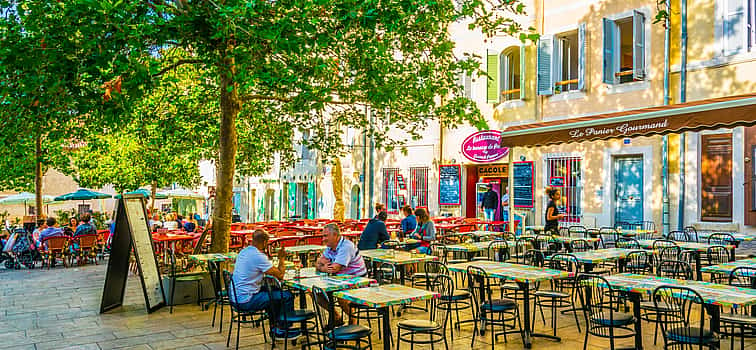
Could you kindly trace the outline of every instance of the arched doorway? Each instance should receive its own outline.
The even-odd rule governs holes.
[[[351,193],[350,216],[350,218],[357,220],[360,219],[360,188],[357,184],[352,187]]]

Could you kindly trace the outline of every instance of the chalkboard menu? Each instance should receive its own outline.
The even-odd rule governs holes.
[[[441,165],[439,169],[439,205],[461,205],[461,169],[460,165]]]
[[[534,176],[533,161],[525,161],[523,162],[512,162],[513,170],[513,203],[515,208],[534,208]]]

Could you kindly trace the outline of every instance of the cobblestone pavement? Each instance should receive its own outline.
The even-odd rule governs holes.
[[[226,349],[225,334],[218,333],[218,327],[211,327],[212,312],[202,312],[197,305],[177,306],[171,315],[167,307],[149,315],[145,311],[139,279],[130,275],[123,308],[104,315],[98,314],[105,271],[105,265],[74,268],[58,268],[51,270],[7,270],[0,268],[0,349],[34,349],[38,350],[61,349],[132,349],[136,350],[163,349]],[[558,333],[564,339],[560,342],[537,338],[533,342],[533,349],[582,349],[584,333],[577,332],[572,314],[558,316]],[[461,335],[455,331],[454,340],[447,336],[450,349],[490,349],[490,335],[476,339],[475,346],[470,347],[472,324],[463,325]],[[260,328],[242,328],[240,349],[267,349],[271,346],[264,343]],[[523,349],[522,341],[517,335],[509,335],[507,344],[500,338],[495,345],[495,349]],[[644,344],[647,349],[662,348],[653,346],[653,326],[644,322],[645,338]],[[542,333],[551,333],[549,311],[545,310],[547,327],[537,317],[536,330]],[[608,349],[608,342],[590,337],[588,349]],[[427,317],[426,313],[412,310],[402,315],[402,319],[421,319]],[[382,349],[382,342],[377,338],[378,327],[374,322],[373,349]],[[622,347],[632,346],[632,340],[619,340],[617,346]],[[747,348],[756,349],[754,342],[747,342]],[[392,328],[395,332],[396,317],[392,317]],[[724,341],[721,348],[729,348],[729,342]],[[584,332],[584,321],[581,316],[581,325]],[[469,318],[469,314],[462,314],[463,318]],[[226,316],[224,331],[228,325]],[[402,349],[410,347],[403,344]]]

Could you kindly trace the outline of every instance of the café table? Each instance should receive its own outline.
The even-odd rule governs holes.
[[[638,236],[646,238],[646,237],[650,237],[656,234],[658,232],[655,230],[646,230],[624,229],[620,229],[622,230],[618,230],[618,234],[623,237],[631,238],[634,237],[638,237]]]
[[[501,237],[505,232],[487,231],[477,230],[479,231],[457,232],[451,232],[445,235],[448,236],[467,236],[471,237],[476,241],[481,241],[482,239],[489,238]]]
[[[389,307],[396,305],[406,305],[418,301],[428,300],[438,298],[440,294],[422,289],[414,288],[396,284],[387,284],[389,285],[376,286],[367,288],[353,289],[335,292],[333,296],[358,304],[371,308],[377,309],[382,318],[383,346],[384,350],[391,350],[391,326],[389,318]]]
[[[527,265],[490,261],[474,261],[464,263],[448,265],[448,270],[459,273],[467,273],[468,266],[474,266],[482,269],[487,273],[488,277],[516,282],[523,294],[523,318],[524,328],[522,333],[523,343],[526,348],[532,348],[532,337],[544,337],[554,340],[561,341],[561,338],[550,335],[534,333],[531,325],[530,312],[530,300],[531,284],[560,279],[575,277],[573,272],[550,269]],[[481,290],[479,295],[485,295],[481,284]]]
[[[227,253],[218,253],[196,254],[188,255],[189,260],[199,264],[207,269],[209,273],[214,272],[210,277],[213,278],[213,282],[215,286],[221,286],[221,271],[219,264],[229,261],[235,261],[239,254],[235,252],[229,252]],[[210,305],[218,301],[214,298],[204,305],[204,309],[207,310]],[[212,272],[210,267],[211,263],[213,267]]]
[[[683,250],[691,252],[696,262],[696,279],[700,281],[703,280],[701,266],[701,254],[706,253],[710,247],[715,246],[714,244],[701,243],[697,242],[688,242],[674,241],[675,244]],[[653,244],[656,240],[638,240],[640,247],[646,249],[653,249]],[[728,245],[724,247],[730,251],[730,262],[735,260],[735,245]]]
[[[152,237],[153,241],[161,244],[162,248],[163,256],[163,260],[164,264],[168,265],[168,256],[164,254],[168,248],[168,245],[170,245],[170,253],[175,259],[175,254],[176,242],[180,242],[191,241],[196,237],[182,234],[153,234]]]
[[[624,270],[625,260],[630,253],[637,250],[633,249],[615,248],[610,248],[608,249],[603,249],[591,250],[583,252],[577,252],[569,254],[577,259],[578,263],[582,264],[585,272],[590,273],[596,265],[606,262],[617,261],[618,263],[618,268],[621,273]],[[557,256],[556,259],[564,259],[563,256]]]
[[[550,238],[550,242],[563,243],[567,248],[570,252],[570,245],[573,241],[580,240],[584,240],[589,243],[593,245],[594,247],[598,247],[599,242],[600,244],[601,239],[597,237],[571,237],[567,236],[551,235]],[[518,238],[527,239],[535,239],[539,236],[543,236],[544,235],[525,234],[518,236]]]
[[[320,245],[299,245],[295,246],[284,247],[287,254],[297,254],[299,259],[303,266],[303,267],[307,267],[307,258],[310,253],[317,252],[321,252],[327,247]]]
[[[725,232],[700,232],[702,233],[697,233],[699,240],[707,240],[712,234],[719,233],[726,233],[731,235],[735,240],[734,244],[737,248],[742,242],[748,242],[756,240],[756,236],[741,233]]]
[[[742,267],[756,268],[756,258],[745,259],[737,260],[721,264],[703,267],[702,266],[701,271],[707,273],[725,275],[729,276],[731,272],[737,268]]]
[[[377,264],[382,263],[387,263],[396,266],[399,271],[401,284],[405,284],[405,265],[420,263],[438,260],[438,257],[435,256],[391,249],[375,249],[371,250],[365,250],[359,251],[363,258],[371,261],[374,269],[377,268]]]
[[[365,277],[359,277],[347,275],[329,275],[325,273],[318,272],[314,268],[304,268],[297,272],[296,270],[287,270],[283,280],[284,284],[299,291],[299,304],[302,309],[306,308],[306,293],[312,291],[313,287],[318,287],[330,294],[334,292],[343,290],[367,287],[371,285],[378,284],[376,280]]]
[[[382,244],[383,246],[395,249],[400,248],[405,249],[408,247],[416,246],[420,244],[421,242],[420,240],[414,239],[403,239],[405,240],[401,240],[390,242],[392,243],[386,242]]]
[[[742,288],[706,282],[675,279],[653,276],[625,273],[604,277],[612,288],[627,293],[633,304],[633,312],[635,320],[635,349],[643,349],[642,338],[641,315],[640,302],[643,295],[651,296],[655,288],[663,285],[688,287],[701,295],[703,302],[711,317],[710,322],[710,329],[714,334],[718,334],[720,330],[720,308],[744,308],[756,305],[756,290],[748,288]]]

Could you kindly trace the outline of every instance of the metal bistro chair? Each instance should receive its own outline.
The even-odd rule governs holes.
[[[583,349],[586,350],[587,346],[589,335],[609,339],[611,349],[615,349],[615,339],[630,338],[636,336],[633,327],[635,320],[632,314],[620,312],[615,309],[619,303],[617,290],[613,289],[607,280],[601,276],[590,274],[580,274],[577,279],[578,293],[580,297],[587,325],[587,330],[585,336]]]
[[[200,304],[200,300],[202,296],[202,281],[204,278],[204,272],[177,273],[176,259],[174,254],[169,254],[171,265],[171,281],[170,313],[173,313],[173,308],[176,303],[175,297],[176,291],[176,286],[177,282],[188,283],[197,283],[197,303]]]
[[[486,256],[473,257],[471,261],[496,261],[503,262],[508,260],[510,255],[508,242],[504,240],[494,240],[489,243]]]
[[[578,252],[583,252],[587,251],[592,250],[593,247],[591,245],[587,240],[583,239],[572,239],[568,245],[569,249],[569,251],[573,253]]]
[[[686,232],[689,238],[692,242],[699,242],[700,238],[696,229],[692,226],[687,226],[682,229]]]
[[[654,341],[655,345],[658,337],[658,331],[661,326],[664,332],[664,324],[668,321],[672,320],[676,315],[677,310],[674,304],[659,303],[653,298],[649,301],[644,301],[640,303],[641,315],[642,320],[655,324]],[[693,272],[689,264],[685,262],[677,260],[662,260],[657,268],[656,276],[687,280],[693,279]]]
[[[502,327],[504,338],[507,343],[506,335],[512,333],[522,333],[522,325],[518,305],[514,299],[505,298],[497,299],[493,299],[490,282],[490,278],[484,270],[478,267],[472,266],[467,267],[468,281],[468,287],[473,299],[473,309],[474,327],[471,347],[474,347],[475,338],[479,328],[478,322],[482,322],[484,326],[480,331],[482,337],[487,326],[490,326],[491,338],[491,349],[494,350],[497,333],[495,330],[496,325]],[[511,326],[508,322],[512,322]]]
[[[641,249],[639,242],[639,241],[633,238],[624,237],[620,237],[616,242],[615,244],[617,248],[632,249]]]
[[[736,241],[733,235],[728,233],[712,233],[708,238],[707,243],[714,245],[721,245],[726,246],[731,245],[735,245]]]
[[[409,343],[413,349],[415,344],[430,344],[432,349],[434,344],[443,342],[446,350],[448,350],[448,344],[446,340],[446,324],[447,316],[444,316],[444,322],[439,322],[440,318],[438,312],[442,309],[448,316],[449,310],[438,308],[438,303],[434,301],[431,305],[428,319],[418,319],[400,320],[397,325],[397,350],[402,342]],[[448,275],[438,275],[431,284],[434,291],[442,295],[448,295],[451,291],[443,289],[451,284],[452,289],[454,284]]]
[[[585,226],[576,225],[568,228],[567,236],[575,238],[584,238],[588,237],[588,231]]]
[[[744,350],[744,343],[746,338],[756,338],[756,317],[749,315],[747,309],[743,310],[733,309],[731,313],[721,313],[720,320],[722,326],[719,335],[732,337],[730,350],[734,349],[734,337],[740,337],[740,349]],[[729,285],[741,288],[756,289],[756,268],[752,267],[739,267],[732,270],[729,275]]]
[[[286,292],[283,288],[279,280],[271,276],[264,276],[263,285],[267,291],[269,300],[267,313],[268,311],[269,328],[271,331],[272,347],[275,347],[276,338],[282,338],[284,341],[284,350],[288,348],[288,340],[296,338],[303,333],[306,343],[301,346],[310,348],[310,331],[315,331],[317,325],[314,320],[316,316],[314,311],[310,310],[286,310]],[[276,330],[281,331],[283,337],[277,334]],[[293,295],[289,294],[291,303],[293,301]],[[298,329],[293,324],[299,324]]]
[[[649,274],[653,273],[653,268],[652,259],[650,253],[646,251],[642,250],[635,250],[627,255],[626,259],[625,270],[630,273],[637,274]]]
[[[662,286],[657,287],[653,292],[652,299],[657,307],[670,307],[670,314],[662,320],[662,328],[665,341],[665,348],[674,348],[691,349],[695,347],[699,349],[708,348],[719,348],[715,345],[718,340],[713,333],[705,328],[705,322],[709,317],[702,298],[699,293],[689,288],[681,286]]]
[[[730,253],[728,249],[724,246],[720,245],[715,245],[708,248],[707,249],[705,260],[701,263],[709,266],[713,265],[717,265],[726,263],[730,261]],[[711,277],[712,282],[721,283],[721,276],[717,274],[712,274]]]
[[[372,332],[370,328],[360,325],[344,325],[325,330],[324,332],[317,332],[319,338],[319,343],[323,345],[323,349],[329,350],[342,349],[359,350],[368,349],[372,349],[372,342],[371,338]],[[335,313],[335,307],[334,303],[326,292],[322,289],[318,287],[312,287],[312,295],[316,311],[318,330],[330,324],[329,320]],[[348,343],[354,343],[352,346]]]
[[[223,289],[223,283],[220,279],[220,265],[216,262],[208,261],[207,266],[214,292],[214,299],[210,301],[213,305],[213,318],[211,326],[214,327],[218,308],[220,305],[219,333],[222,332],[224,309],[226,305],[230,305],[227,289]],[[208,308],[209,310],[209,304],[207,304]]]
[[[555,254],[547,260],[547,268],[570,272],[574,276],[565,279],[551,280],[551,288],[547,290],[539,290],[534,293],[533,322],[530,324],[535,324],[536,312],[536,305],[540,310],[543,323],[546,324],[543,311],[543,306],[551,309],[553,336],[557,337],[557,309],[566,308],[570,308],[577,304],[577,293],[575,292],[576,284],[576,277],[579,272],[579,264],[576,257],[570,254]],[[566,310],[567,311],[572,311],[578,328],[578,332],[580,332],[580,325],[577,314],[578,309]]]
[[[449,320],[452,322],[451,335],[452,341],[454,338],[454,329],[460,330],[460,324],[468,322],[474,322],[474,320],[462,320],[458,311],[463,311],[468,309],[472,310],[472,295],[469,290],[463,289],[457,289],[453,279],[447,275],[438,275],[434,283],[436,290],[440,295],[439,299],[433,301],[438,309],[445,311],[444,320],[444,330]],[[454,323],[454,318],[455,314],[457,319],[457,323]]]
[[[227,339],[227,347],[229,347],[234,322],[237,323],[236,348],[237,350],[239,346],[240,327],[242,323],[249,324],[258,324],[262,326],[262,331],[264,340],[267,344],[267,337],[263,320],[266,318],[267,310],[262,310],[252,311],[242,310],[238,308],[239,303],[236,298],[236,288],[233,280],[232,275],[229,271],[223,270],[223,278],[226,286],[226,290],[229,291],[229,301],[231,308],[231,320],[229,324],[229,331]]]
[[[618,239],[619,234],[618,234],[617,230],[611,227],[602,227],[599,231],[599,236],[602,248],[608,248],[615,247]]]
[[[684,242],[689,242],[690,240],[689,236],[688,236],[687,232],[683,231],[671,231],[667,234],[667,238],[668,240]]]

